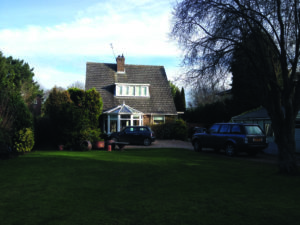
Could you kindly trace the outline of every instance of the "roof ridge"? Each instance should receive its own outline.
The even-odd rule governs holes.
[[[133,66],[148,67],[165,67],[162,65],[147,65],[133,64],[125,64],[125,66]],[[107,63],[93,62],[87,62],[87,64],[97,64],[112,65],[118,65],[115,63]]]

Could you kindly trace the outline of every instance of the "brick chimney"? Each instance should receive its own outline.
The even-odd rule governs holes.
[[[125,59],[122,53],[122,56],[118,56],[116,59],[117,63],[117,72],[119,72],[124,73],[125,71]]]

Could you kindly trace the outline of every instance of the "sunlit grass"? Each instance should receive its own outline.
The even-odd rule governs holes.
[[[15,159],[0,161],[0,210],[1,224],[122,224],[250,224],[299,224],[300,218],[300,177],[285,177],[276,173],[277,169],[275,165],[251,162],[243,160],[198,153],[189,150],[173,149],[127,149],[129,150],[108,152],[104,151],[79,152],[57,151],[39,151],[28,154]]]

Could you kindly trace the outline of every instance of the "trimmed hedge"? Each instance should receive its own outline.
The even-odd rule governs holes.
[[[187,127],[186,122],[181,119],[177,119],[176,121],[172,122],[168,122],[164,124],[162,124],[152,125],[151,128],[154,132],[156,136],[157,139],[170,139],[183,140],[187,140],[188,136]]]

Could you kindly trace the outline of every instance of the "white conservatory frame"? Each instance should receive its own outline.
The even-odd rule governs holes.
[[[118,132],[124,128],[126,126],[141,125],[139,126],[143,125],[143,113],[123,103],[123,104],[116,107],[107,111],[103,112],[104,116],[104,122],[106,129],[107,134],[109,134],[112,132],[118,131]],[[113,128],[114,124],[115,125],[117,126]]]

